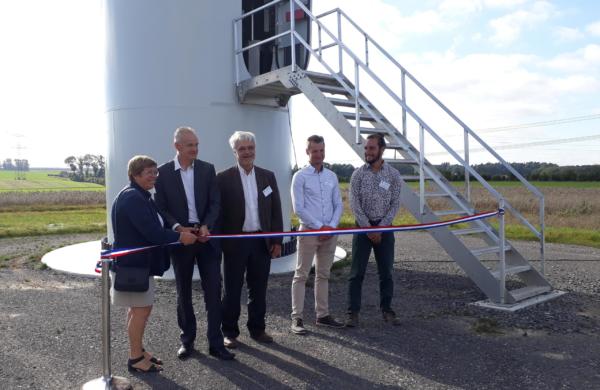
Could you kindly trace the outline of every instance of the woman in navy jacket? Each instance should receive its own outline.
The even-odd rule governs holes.
[[[121,190],[113,204],[111,213],[114,236],[113,249],[129,248],[156,245],[162,245],[178,241],[186,245],[194,243],[198,238],[193,234],[186,232],[179,233],[163,227],[163,222],[149,192],[154,186],[158,173],[156,161],[146,156],[135,156],[129,161],[128,170],[130,184]],[[161,370],[162,361],[143,349],[142,341],[146,324],[151,311],[154,298],[154,275],[161,276],[169,266],[169,260],[166,248],[162,246],[119,258],[117,267],[148,267],[150,272],[149,289],[145,292],[127,292],[111,289],[111,298],[114,305],[128,307],[127,320],[127,329],[129,340],[129,351],[128,370],[140,372],[155,372]],[[112,274],[113,282],[116,276]]]

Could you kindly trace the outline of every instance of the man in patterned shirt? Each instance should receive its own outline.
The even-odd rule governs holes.
[[[309,157],[309,165],[294,174],[292,182],[292,199],[294,211],[298,216],[301,223],[300,230],[325,230],[337,227],[343,211],[343,205],[337,178],[334,172],[324,167],[325,145],[323,137],[314,135],[308,138],[306,152]],[[315,278],[314,289],[316,317],[316,325],[339,328],[344,326],[330,315],[328,305],[328,282],[336,248],[337,236],[323,235],[321,236],[302,236],[298,238],[297,264],[292,284],[292,322],[291,331],[296,334],[306,334],[306,330],[303,324],[303,315],[305,292],[305,286],[314,258],[315,262]]]
[[[385,149],[385,140],[382,133],[368,135],[364,150],[366,164],[355,170],[351,178],[350,187],[350,205],[358,226],[362,227],[391,225],[400,205],[400,188],[402,180],[398,171],[384,161],[382,157]],[[352,262],[349,280],[349,303],[345,325],[349,327],[357,327],[358,323],[361,300],[362,285],[371,250],[373,249],[378,270],[380,293],[380,307],[385,321],[399,326],[399,321],[391,307],[393,291],[394,236],[393,232],[378,233],[354,234],[352,244]]]

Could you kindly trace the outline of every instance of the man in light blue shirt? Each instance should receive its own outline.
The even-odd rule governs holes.
[[[314,135],[308,138],[306,152],[309,157],[310,165],[295,173],[292,180],[292,198],[294,211],[299,218],[301,223],[300,230],[324,230],[337,227],[343,210],[343,205],[337,177],[333,172],[323,166],[325,154],[325,146],[323,137]],[[303,324],[303,317],[305,286],[314,258],[315,262],[315,307],[317,316],[316,325],[340,328],[344,326],[330,315],[328,305],[328,282],[337,242],[337,236],[302,236],[298,238],[297,264],[292,284],[292,332],[296,334],[307,334]]]

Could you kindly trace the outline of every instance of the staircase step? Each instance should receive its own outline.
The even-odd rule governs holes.
[[[477,234],[486,232],[486,229],[482,228],[463,228],[465,229],[461,229],[451,230],[451,232],[455,235],[460,235]]]
[[[351,107],[355,107],[355,100],[353,99],[330,98],[329,98],[327,99],[333,104],[337,106]]]
[[[323,73],[308,71],[304,73],[314,82],[312,83],[317,83],[331,85],[339,85],[339,83],[335,77],[328,73]]]
[[[432,213],[438,216],[459,215],[466,215],[471,214],[467,211],[463,210],[446,210],[442,211],[435,211]]]
[[[360,113],[359,117],[361,121],[366,121],[375,122],[378,120],[368,114]],[[355,120],[355,112],[342,112],[343,115],[346,119]]]
[[[322,92],[336,94],[340,94],[348,96],[351,96],[351,93],[349,92],[344,88],[340,86],[321,84],[319,84],[315,83],[314,85],[318,87]]]
[[[407,159],[387,159],[387,158],[383,160],[388,163],[397,164],[416,165],[420,164],[419,163],[418,161]]]
[[[401,176],[404,181],[409,181],[420,180],[420,176],[418,175],[401,175]],[[425,175],[424,180],[434,180],[430,177]]]
[[[387,143],[386,145],[386,149],[391,150],[395,149],[398,150],[408,150],[409,148],[409,146],[408,145],[396,144],[391,143]]]
[[[529,265],[523,265],[521,266],[507,266],[505,269],[505,274],[508,275],[513,275],[531,270],[531,266]],[[495,270],[490,273],[497,279],[501,278],[500,277],[500,270]]]
[[[427,193],[427,192],[423,195],[426,197],[450,197],[450,194],[443,192],[445,193]]]
[[[492,246],[490,247],[485,247],[481,248],[471,249],[471,253],[476,256],[479,256],[484,254],[493,253],[499,253],[500,251],[500,247],[498,246]],[[510,250],[512,249],[509,245],[505,245],[505,252]]]
[[[551,286],[529,286],[518,289],[509,291],[509,292],[516,301],[521,301],[531,297],[543,294],[552,290]]]
[[[370,128],[360,127],[360,133],[363,134],[372,134],[379,133],[388,134],[388,130],[384,128]],[[387,149],[387,144],[386,147]]]

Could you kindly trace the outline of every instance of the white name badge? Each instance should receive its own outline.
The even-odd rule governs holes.
[[[273,192],[270,186],[268,186],[262,191],[264,196],[267,197]]]
[[[390,185],[389,183],[385,181],[381,181],[379,184],[379,188],[380,187],[387,191],[388,189],[389,191]]]

